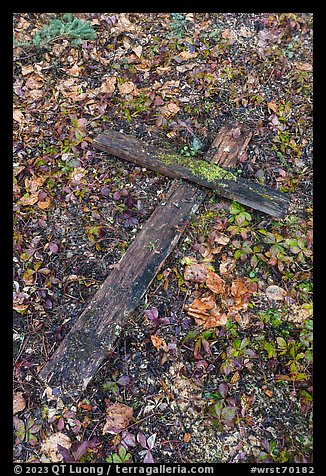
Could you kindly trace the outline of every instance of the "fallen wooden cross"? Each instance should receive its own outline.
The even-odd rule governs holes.
[[[238,134],[239,129],[234,126],[223,126],[198,167],[194,158],[189,161],[181,160],[179,156],[145,144],[136,139],[112,130],[95,138],[94,143],[95,147],[163,174],[183,180],[174,180],[166,196],[154,211],[133,241],[122,258],[85,308],[81,315],[39,374],[40,378],[47,381],[50,386],[61,386],[68,389],[71,395],[77,396],[84,390],[114,346],[121,333],[127,326],[130,314],[135,310],[158,271],[177,243],[185,226],[206,197],[209,189],[214,190],[222,196],[236,200],[241,203],[276,217],[281,217],[285,215],[289,205],[289,197],[275,190],[241,179],[225,168],[234,166],[239,156],[244,153],[251,137],[251,132],[245,130]]]

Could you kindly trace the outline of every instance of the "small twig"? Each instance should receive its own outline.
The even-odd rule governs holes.
[[[88,438],[88,442],[90,440],[99,424],[107,417],[105,416],[99,419],[99,420],[94,427],[90,434]],[[83,435],[84,437],[84,432]],[[85,429],[86,431],[86,428]]]
[[[149,418],[156,415],[160,415],[163,413],[159,412],[155,412],[157,413],[154,413],[143,418],[130,425],[125,428],[128,429],[134,426],[147,419],[148,418]]]
[[[14,365],[16,365],[16,364],[20,358],[24,350],[29,339],[29,335],[25,336],[21,345],[17,356],[15,360]]]
[[[48,355],[45,344],[45,339],[43,334],[42,339],[43,347],[46,358],[47,361],[48,359]]]

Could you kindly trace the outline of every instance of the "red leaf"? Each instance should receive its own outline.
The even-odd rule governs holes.
[[[58,249],[58,245],[56,243],[52,242],[49,243],[49,248],[53,253],[57,253],[59,248]]]

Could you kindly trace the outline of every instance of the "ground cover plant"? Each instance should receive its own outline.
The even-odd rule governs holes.
[[[14,39],[13,105],[14,137],[14,276],[13,280],[14,334],[13,446],[15,462],[212,463],[312,463],[313,280],[312,187],[312,15],[307,13],[15,13],[13,19]],[[233,173],[279,190],[291,196],[291,207],[285,219],[276,219],[211,194],[186,228],[179,243],[157,275],[132,320],[87,391],[78,400],[39,381],[38,374],[104,280],[119,261],[145,221],[165,195],[171,180],[96,150],[91,144],[95,136],[110,127],[181,155],[188,161],[201,159],[221,126],[231,121],[254,131],[246,155],[241,157]]]

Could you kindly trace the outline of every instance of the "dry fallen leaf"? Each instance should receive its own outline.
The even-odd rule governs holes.
[[[209,271],[207,275],[206,282],[207,287],[212,291],[217,294],[224,294],[225,292],[225,283],[223,279],[216,273],[211,271]]]
[[[232,385],[239,381],[241,378],[240,374],[237,370],[232,376],[230,380],[230,382]]]
[[[34,68],[33,65],[29,65],[27,66],[23,66],[21,67],[22,75],[24,76],[34,72]]]
[[[160,92],[163,99],[166,97],[169,97],[175,95],[179,92],[179,88],[180,82],[179,80],[168,80],[170,81],[166,81],[162,86],[159,82],[158,84],[160,88]]]
[[[191,438],[191,434],[189,433],[185,433],[184,436],[183,440],[186,444],[187,443],[189,442]]]
[[[21,411],[25,409],[26,405],[26,402],[23,396],[23,392],[13,392],[13,413],[14,415]]]
[[[106,414],[107,412],[106,422],[103,428],[102,433],[103,434],[109,433],[114,434],[118,433],[128,426],[129,422],[133,419],[133,409],[126,405],[117,403],[107,404]]]
[[[242,327],[246,327],[249,323],[250,321],[248,312],[244,312],[240,314],[239,312],[230,310],[230,317],[232,316],[237,323]]]
[[[67,74],[69,74],[71,76],[79,76],[81,74],[81,70],[79,66],[78,66],[76,62],[71,68],[67,69],[66,70]]]
[[[43,177],[34,177],[30,179],[26,178],[24,183],[27,192],[32,193],[36,192],[44,183],[45,182],[45,178]]]
[[[124,83],[118,85],[119,91],[122,94],[129,94],[133,92],[135,90],[137,90],[137,88],[133,82],[132,81],[128,81]]]
[[[243,27],[241,29],[240,27],[239,35],[243,37],[248,38],[252,36],[253,34],[252,32],[248,30]]]
[[[140,28],[136,24],[131,22],[128,17],[128,13],[121,13],[116,15],[117,19],[117,21],[114,25],[114,26],[110,28],[110,33],[118,34],[124,32],[130,33],[130,32],[138,30]]]
[[[71,180],[76,183],[78,183],[82,181],[83,177],[87,174],[87,170],[82,167],[79,166],[74,169],[71,175]]]
[[[41,452],[45,454],[50,461],[51,462],[59,462],[64,459],[58,451],[57,445],[59,444],[68,450],[71,446],[71,441],[69,437],[61,432],[58,432],[53,434],[44,440],[41,447]]]
[[[175,103],[171,102],[167,104],[167,107],[169,111],[172,115],[174,115],[180,111],[180,109]]]
[[[275,101],[270,101],[272,102],[268,102],[267,105],[269,109],[277,114],[279,112],[279,108],[276,103]]]
[[[268,389],[268,388],[265,384],[264,386],[263,384],[262,389],[266,395],[270,398],[273,396],[273,391],[272,389]]]
[[[25,121],[25,118],[23,113],[18,109],[14,109],[13,112],[13,119],[21,124],[22,123]]]
[[[295,304],[291,305],[287,319],[291,322],[299,326],[303,325],[306,320],[312,317],[313,313],[313,307],[311,303],[306,303],[302,305]]]
[[[209,271],[212,267],[210,264],[206,263],[198,264],[200,263],[192,263],[194,264],[187,265],[184,270],[184,278],[186,281],[190,281],[202,283],[206,280],[207,275]]]
[[[230,239],[228,236],[218,231],[213,231],[209,236],[208,241],[210,242],[214,242],[220,245],[224,246],[229,243]]]
[[[212,295],[207,297],[197,298],[188,306],[186,308],[188,314],[195,318],[195,324],[202,325],[204,329],[208,329],[213,327],[226,325],[227,317],[217,306],[214,297]]]
[[[31,194],[26,194],[22,197],[21,197],[20,201],[23,206],[28,206],[33,205],[38,202],[38,192],[35,192]]]
[[[49,207],[51,204],[51,199],[48,195],[44,200],[39,200],[37,204],[40,209],[45,209],[49,208]]]
[[[248,306],[248,301],[250,297],[257,289],[257,284],[252,282],[248,278],[237,278],[232,282],[230,290],[233,297],[233,303],[231,298],[229,304],[231,311],[238,310],[246,310]]]
[[[24,311],[28,308],[29,304],[19,304],[14,303],[13,305],[13,309],[19,312],[20,311]]]
[[[141,57],[142,51],[142,46],[140,45],[138,46],[136,46],[132,48],[132,50],[136,55],[139,59]]]
[[[168,346],[165,341],[165,340],[158,337],[159,336],[151,335],[151,340],[155,348],[158,350],[162,349],[165,352],[169,351],[168,350]]]
[[[43,79],[38,75],[34,74],[34,75],[28,78],[26,82],[26,87],[31,90],[38,89],[42,88],[42,87],[44,83]]]
[[[294,63],[297,68],[298,69],[303,71],[307,71],[309,72],[313,71],[313,65],[309,63],[305,62],[305,63],[297,61],[294,62]]]
[[[266,288],[266,295],[269,299],[274,300],[284,300],[284,299],[287,294],[287,293],[284,289],[280,287],[275,285],[271,285]]]
[[[84,92],[82,92],[82,84],[78,83],[75,82],[79,80],[71,77],[70,79],[60,82],[56,87],[64,97],[69,99],[73,101],[74,102],[83,100],[87,98],[88,97],[88,93]]]
[[[188,71],[194,68],[197,65],[194,63],[185,63],[187,64],[177,66],[176,69],[177,71],[182,73],[186,71]]]
[[[229,40],[230,45],[234,43],[236,39],[236,36],[233,30],[229,29],[227,29],[222,32],[222,37]]]
[[[179,58],[181,58],[183,60],[191,59],[196,57],[199,54],[196,52],[192,53],[188,51],[183,51],[179,54]]]
[[[222,276],[225,275],[226,275],[232,272],[236,265],[236,261],[233,259],[226,259],[221,262],[219,267],[219,271]]]

